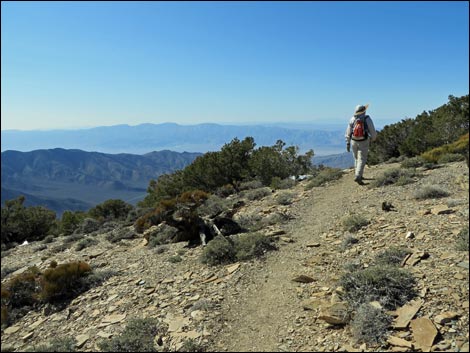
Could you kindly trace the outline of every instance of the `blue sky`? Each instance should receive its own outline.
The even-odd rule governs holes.
[[[356,105],[370,103],[369,113],[378,125],[392,123],[438,107],[446,102],[448,95],[461,96],[469,92],[469,31],[468,2],[141,2],[1,2],[1,128],[25,130],[86,127],[109,125],[171,122],[190,124],[206,122],[229,123],[303,122],[310,123],[346,124]]]

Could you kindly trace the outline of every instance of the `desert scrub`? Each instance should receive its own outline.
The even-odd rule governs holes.
[[[341,251],[345,251],[347,249],[351,247],[351,245],[358,243],[359,240],[350,234],[347,234],[343,239],[342,243],[341,244]]]
[[[32,348],[26,350],[26,352],[75,352],[76,342],[74,338],[70,337],[65,337],[61,338],[55,338],[51,340],[48,344],[42,344],[37,346],[33,346]]]
[[[375,264],[380,265],[393,265],[397,266],[401,264],[401,263],[407,255],[411,253],[411,251],[407,249],[395,247],[392,247],[380,253],[375,257]]]
[[[417,157],[408,158],[402,161],[401,163],[401,167],[404,168],[417,168],[422,166],[425,164],[425,160],[421,157],[419,156],[415,156]]]
[[[13,267],[6,266],[2,266],[1,271],[1,279],[3,279],[10,274],[16,271],[21,267],[17,266],[11,266]]]
[[[73,262],[59,265],[54,268],[49,268],[45,270],[41,278],[41,287],[40,298],[46,302],[54,302],[73,297],[84,291],[84,284],[80,279],[91,272],[91,268],[86,262]]]
[[[321,186],[330,181],[337,180],[341,178],[343,174],[342,170],[341,169],[333,168],[326,168],[321,170],[318,174],[313,177],[305,187],[305,190],[309,190],[315,187]]]
[[[199,343],[194,339],[188,339],[184,341],[182,346],[180,350],[178,351],[185,352],[205,352],[205,346],[200,343]]]
[[[438,186],[434,185],[426,185],[416,191],[413,195],[414,198],[418,200],[433,199],[447,197],[451,194],[447,191]]]
[[[264,187],[256,189],[244,191],[241,196],[251,201],[258,200],[259,200],[267,196],[272,194],[272,192],[271,188],[267,187]]]
[[[162,338],[160,337],[156,339],[156,336],[161,336],[167,330],[162,328],[162,325],[154,318],[137,318],[135,319],[131,319],[124,330],[120,335],[109,340],[105,340],[98,343],[99,350],[106,352],[156,352],[157,350],[154,341],[163,346]]]
[[[261,229],[263,226],[262,221],[263,217],[258,213],[244,213],[246,214],[237,215],[236,219],[235,219],[240,226],[241,227],[246,230],[252,231],[256,231]]]
[[[240,191],[251,190],[256,189],[263,188],[263,185],[261,181],[257,180],[253,180],[251,181],[247,181],[240,183],[239,189]]]
[[[363,303],[357,310],[352,321],[350,323],[353,336],[356,339],[357,343],[378,344],[384,343],[389,329],[392,322],[392,317],[388,315],[382,310],[374,307],[367,303]]]
[[[80,240],[77,244],[75,248],[76,251],[80,251],[87,247],[95,245],[99,244],[97,243],[99,242],[95,239],[90,237],[85,237],[84,239]]]
[[[289,189],[295,186],[296,184],[295,180],[294,180],[290,178],[282,179],[278,177],[273,177],[271,181],[271,188],[276,190],[283,189]]]
[[[415,286],[416,282],[414,278],[410,273],[395,266],[385,265],[377,265],[347,273],[342,276],[340,280],[340,284],[344,290],[343,299],[347,300],[353,308],[357,307],[361,304],[368,303],[372,301],[378,301],[385,309],[392,310],[404,304],[408,301],[416,296]]]
[[[217,236],[212,240],[208,244],[204,249],[201,258],[201,262],[210,265],[226,264],[242,260],[246,260],[264,255],[268,251],[276,249],[271,239],[268,238],[258,233],[246,233],[238,236],[233,239],[221,236]]]
[[[296,195],[295,193],[286,191],[284,191],[276,195],[275,200],[278,204],[283,205],[288,205],[292,203],[294,198]]]
[[[198,215],[203,216],[215,217],[221,213],[230,209],[230,201],[215,195],[211,195],[202,205],[198,207],[197,211]]]
[[[173,263],[177,263],[182,262],[182,258],[178,255],[174,255],[176,256],[172,256],[168,258],[168,262]]]
[[[277,249],[273,244],[273,240],[261,234],[257,233],[246,233],[240,235],[234,240],[235,246],[236,256],[237,260],[247,260],[255,257],[259,257],[263,255],[268,251]]]
[[[370,222],[362,216],[357,214],[355,215],[351,215],[346,217],[342,220],[342,224],[344,229],[350,232],[356,232],[362,228],[368,225]]]
[[[52,235],[47,235],[43,240],[42,242],[45,244],[47,244],[51,243],[55,240],[55,236],[51,234]]]
[[[392,157],[384,163],[388,164],[399,163],[405,160],[407,158],[403,155],[402,155],[398,157]]]
[[[462,229],[457,236],[457,240],[456,249],[459,251],[469,251],[469,227],[467,226]]]
[[[415,170],[410,168],[406,169],[395,168],[384,171],[381,175],[376,177],[376,178],[371,184],[372,187],[378,187],[390,185],[395,184],[400,180],[400,185],[404,185],[409,183],[414,182],[413,176],[414,177],[418,176]]]
[[[219,235],[213,239],[205,246],[201,256],[201,262],[205,264],[211,265],[215,265],[229,263],[233,262],[236,258],[236,254],[235,247],[233,241],[229,238],[224,237]]]
[[[84,234],[72,234],[68,236],[63,240],[63,244],[67,245],[68,246],[72,243],[76,242],[84,238]]]
[[[123,229],[117,229],[112,231],[106,235],[105,239],[112,243],[116,243],[119,242],[124,239],[132,239],[136,236],[135,232],[131,229],[125,228],[121,228]]]
[[[453,153],[447,153],[438,158],[438,163],[442,164],[456,162],[464,161],[465,159],[464,155],[463,154]]]

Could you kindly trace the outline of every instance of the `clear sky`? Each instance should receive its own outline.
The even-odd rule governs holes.
[[[469,93],[469,2],[125,2],[25,2],[1,1],[1,129],[47,129],[101,126],[105,125],[174,122],[182,124],[209,123],[263,123],[267,122],[346,123],[357,104],[370,103],[369,113],[378,125],[395,122],[435,108],[447,102],[448,95],[461,96]]]

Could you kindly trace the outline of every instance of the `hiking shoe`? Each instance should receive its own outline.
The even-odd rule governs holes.
[[[364,185],[362,177],[356,176],[354,179],[354,181],[360,185]]]

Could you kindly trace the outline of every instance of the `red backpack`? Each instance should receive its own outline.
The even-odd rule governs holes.
[[[352,139],[355,140],[363,140],[367,139],[368,136],[367,131],[367,126],[365,122],[366,117],[368,116],[359,116],[358,118],[357,116],[353,124],[352,133]]]

